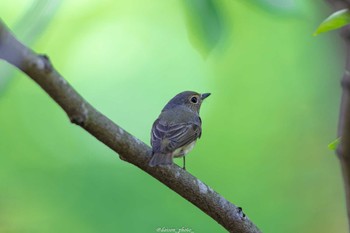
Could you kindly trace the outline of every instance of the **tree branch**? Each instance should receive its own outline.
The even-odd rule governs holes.
[[[350,27],[349,25],[341,29],[341,35],[345,43],[347,54],[345,69],[341,83],[342,89],[342,93],[340,111],[339,116],[338,131],[338,135],[341,139],[336,151],[339,159],[342,171],[344,183],[346,203],[347,203],[347,209],[349,229],[350,229]],[[350,8],[350,0],[327,0],[334,8],[336,10]]]
[[[34,52],[19,42],[12,34],[5,24],[0,20],[0,58],[13,65],[25,73],[45,90],[61,107],[67,114],[71,122],[79,125],[100,141],[116,152],[128,162],[133,164],[149,174],[189,201],[215,220],[229,231],[237,233],[256,233],[261,232],[242,211],[242,209],[229,202],[223,197],[191,174],[176,165],[168,167],[151,167],[147,165],[151,154],[151,148],[124,130],[98,111],[79,95],[70,85],[54,68],[46,55],[39,55]]]

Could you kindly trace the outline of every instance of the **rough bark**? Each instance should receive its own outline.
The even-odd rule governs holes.
[[[113,122],[98,111],[76,92],[72,87],[54,68],[49,59],[46,55],[39,55],[32,51],[17,40],[3,22],[0,19],[0,58],[15,66],[26,74],[46,91],[49,95],[67,114],[71,122],[80,126],[87,131],[97,139],[119,154],[126,161],[133,164],[149,174],[189,201],[215,220],[230,232],[241,233],[256,233],[260,231],[243,212],[241,208],[234,205],[201,181],[186,171],[176,165],[168,167],[151,167],[147,165],[151,154],[151,148]]]

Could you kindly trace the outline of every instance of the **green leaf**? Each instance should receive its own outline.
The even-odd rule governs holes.
[[[338,145],[339,145],[340,141],[340,138],[338,138],[336,139],[329,144],[328,147],[330,150],[336,150]]]
[[[331,15],[322,22],[316,30],[313,35],[315,36],[321,33],[337,29],[346,25],[350,23],[350,13],[349,9],[344,9],[336,12]]]
[[[189,38],[192,44],[202,55],[207,56],[210,52],[218,43],[223,36],[225,30],[224,21],[222,14],[219,7],[219,2],[212,0],[184,0],[183,3],[184,4],[187,21],[187,26]]]

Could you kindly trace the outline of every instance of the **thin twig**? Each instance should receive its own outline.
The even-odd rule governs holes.
[[[242,209],[229,202],[223,197],[191,174],[176,165],[164,168],[157,167],[153,168],[147,165],[151,152],[151,148],[135,137],[124,130],[98,111],[79,95],[70,85],[54,68],[47,56],[37,54],[19,42],[0,19],[0,58],[8,62],[24,72],[38,84],[50,95],[52,99],[58,103],[67,114],[71,122],[77,124],[83,128],[96,138],[119,154],[126,161],[135,165],[152,176],[189,201],[215,220],[229,231],[237,233],[254,233],[261,232],[242,211]]]
[[[340,143],[338,146],[336,151],[339,158],[343,176],[345,192],[345,196],[347,205],[348,223],[350,224],[350,26],[345,26],[341,31],[341,35],[343,38],[347,52],[347,55],[344,73],[341,83],[342,89],[341,105],[340,108],[338,130],[338,137],[340,137]],[[336,10],[350,8],[350,0],[327,0],[334,8]]]

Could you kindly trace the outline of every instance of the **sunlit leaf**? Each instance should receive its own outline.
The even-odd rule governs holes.
[[[324,20],[319,26],[314,33],[314,35],[317,35],[321,33],[337,29],[346,25],[350,23],[350,11],[347,9],[342,9],[344,10],[340,10],[334,13]]]
[[[207,55],[217,44],[223,35],[224,27],[223,18],[219,11],[217,6],[218,2],[211,0],[184,0],[183,2],[185,6],[186,12],[188,33],[190,38],[192,45],[204,55]]]
[[[328,147],[330,150],[336,150],[338,145],[339,145],[340,141],[340,138],[338,138],[336,139],[329,144]]]

